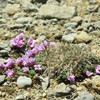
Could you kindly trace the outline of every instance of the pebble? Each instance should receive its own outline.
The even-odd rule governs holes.
[[[22,88],[26,86],[30,86],[32,83],[32,79],[28,77],[24,76],[19,76],[17,80],[17,84],[19,88]]]

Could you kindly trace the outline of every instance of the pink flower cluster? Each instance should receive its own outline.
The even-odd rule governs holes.
[[[11,69],[10,68],[14,67],[15,63],[14,65],[14,60],[10,58],[9,58],[4,62],[0,62],[0,68],[5,70],[5,74],[7,74],[7,76],[12,76],[14,73],[15,72]]]
[[[0,62],[0,69],[4,69],[5,70],[5,74],[8,76],[12,76],[15,72],[13,69],[13,67],[17,65],[17,66],[21,67],[23,72],[27,72],[31,69],[29,68],[33,69],[32,68],[37,72],[41,70],[42,70],[41,65],[37,64],[39,65],[35,65],[35,58],[32,58],[40,52],[43,51],[49,46],[55,46],[55,42],[49,42],[45,40],[41,43],[38,45],[36,45],[36,40],[30,37],[27,41],[27,44],[29,48],[30,46],[29,50],[25,51],[25,55],[24,55],[21,57],[17,58],[15,62],[14,61],[13,59],[9,58],[4,62]],[[24,35],[25,34],[21,33],[14,38],[12,38],[10,42],[12,47],[22,48],[24,44],[25,44],[23,40],[24,39]]]
[[[10,42],[11,42],[11,46],[15,47],[19,47],[19,48],[23,47],[24,43],[23,42],[24,35],[25,34],[21,33],[14,38],[12,38]]]

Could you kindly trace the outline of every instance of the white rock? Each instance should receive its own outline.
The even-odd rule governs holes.
[[[19,78],[17,80],[17,84],[19,88],[23,88],[24,87],[32,84],[32,82],[31,78],[29,78],[25,76],[19,76]]]

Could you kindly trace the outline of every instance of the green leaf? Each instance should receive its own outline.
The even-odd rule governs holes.
[[[33,77],[35,75],[35,71],[33,70],[29,70],[29,75]]]

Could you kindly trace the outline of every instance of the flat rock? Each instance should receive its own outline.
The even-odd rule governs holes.
[[[52,18],[63,19],[67,19],[73,17],[76,13],[76,8],[73,6],[65,6],[67,5],[59,6],[51,4],[45,4],[41,6],[39,10],[39,13],[40,17],[45,18]]]
[[[22,88],[26,86],[30,86],[32,83],[32,82],[31,78],[24,76],[19,76],[17,80],[17,84],[19,88]]]

